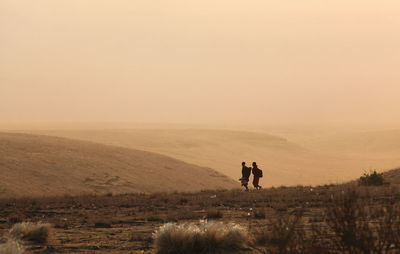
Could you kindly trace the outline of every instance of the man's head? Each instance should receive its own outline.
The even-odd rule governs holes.
[[[253,162],[252,165],[254,167],[258,166],[257,165],[256,162]]]
[[[246,163],[244,162],[242,162],[242,166],[245,166]]]

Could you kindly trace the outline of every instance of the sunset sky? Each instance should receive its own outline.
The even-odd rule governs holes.
[[[1,0],[0,5],[0,122],[71,121],[99,121],[200,123],[400,123],[400,2],[396,0],[275,0],[203,0],[199,1],[185,0],[119,0],[115,1],[91,0]]]

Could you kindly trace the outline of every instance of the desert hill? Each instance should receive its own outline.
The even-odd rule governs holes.
[[[393,154],[400,155],[400,130],[383,130],[379,131],[374,131],[354,132],[338,135],[332,135],[315,139],[312,146],[331,152],[338,152],[354,156],[370,155],[371,154],[378,155],[384,157],[392,157]],[[397,156],[399,160],[400,156]]]
[[[0,196],[8,196],[77,194],[82,193],[108,193],[176,191],[197,191],[203,189],[230,188],[236,186],[234,181],[223,175],[211,169],[192,165],[166,156],[148,152],[87,142],[47,136],[10,133],[0,133]]]
[[[307,149],[284,138],[264,133],[235,130],[185,128],[171,128],[125,129],[106,129],[102,130],[97,128],[84,130],[63,130],[31,131],[36,133],[84,140],[159,153],[193,164],[213,168],[235,180],[239,179],[241,168],[240,164],[243,160],[248,162],[257,161],[259,165],[264,171],[265,176],[260,183],[264,186],[269,186],[334,183],[347,181],[359,176],[368,165],[364,165],[362,161],[354,161],[350,158],[344,158],[334,155],[322,154],[315,150]]]
[[[400,168],[395,169],[391,170],[384,172],[383,173],[384,179],[391,184],[400,185]]]
[[[354,161],[359,161],[365,164],[364,170],[370,170],[374,169],[382,171],[398,167],[400,164],[400,130],[381,130],[377,131],[364,131],[354,132],[338,135],[332,135],[318,138],[310,142],[309,149],[317,149],[322,152],[328,154],[335,154],[345,159],[351,159]]]

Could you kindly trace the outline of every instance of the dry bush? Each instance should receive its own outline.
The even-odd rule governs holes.
[[[102,218],[96,218],[94,219],[93,220],[93,226],[96,228],[111,228],[112,226],[112,221],[110,219]]]
[[[199,213],[197,213],[189,209],[180,209],[172,210],[172,209],[167,211],[166,217],[164,220],[164,222],[177,222],[183,220],[194,220],[201,219],[201,214]]]
[[[350,189],[342,192],[334,198],[332,203],[326,210],[326,222],[333,233],[332,241],[333,247],[343,253],[399,253],[400,249],[400,209],[399,205],[393,202],[376,205],[372,199],[367,197],[360,197],[360,194],[354,189]]]
[[[49,235],[50,229],[50,224],[41,223],[23,222],[24,223],[20,223],[16,224],[10,229],[9,234],[13,239],[27,241],[38,244],[42,244],[47,243]]]
[[[15,213],[8,216],[8,223],[11,225],[18,223],[19,223],[23,222],[26,218],[26,216],[24,214],[20,213]]]
[[[215,208],[211,208],[206,211],[206,218],[209,219],[221,219],[223,217],[223,213],[219,210]]]
[[[24,251],[23,245],[22,247],[16,240],[9,240],[5,243],[0,245],[0,254],[20,254],[24,253],[25,249]]]
[[[265,209],[261,208],[262,209],[255,209],[254,212],[254,218],[257,219],[265,219],[266,217],[266,213]]]
[[[256,245],[262,247],[263,253],[305,253],[306,244],[305,233],[302,223],[302,212],[300,211],[294,215],[277,215],[277,217],[268,220],[268,226],[255,232],[254,239]]]
[[[211,222],[204,222],[200,224],[189,223],[187,224],[175,224],[169,223],[162,226],[154,233],[156,254],[169,254],[206,253],[210,254],[227,252],[232,253],[239,253],[244,249],[249,238],[248,234],[246,229],[234,223],[227,224]]]
[[[369,186],[379,186],[384,184],[385,182],[383,173],[377,173],[376,170],[374,170],[368,173],[364,173],[363,176],[360,177],[358,181],[360,185]]]

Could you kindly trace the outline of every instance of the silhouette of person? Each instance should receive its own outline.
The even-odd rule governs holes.
[[[263,188],[259,185],[259,177],[260,179],[263,175],[262,174],[262,170],[259,169],[256,163],[257,162],[253,162],[252,164],[253,168],[252,167],[253,181],[253,185],[255,189],[259,189]]]
[[[247,167],[245,162],[242,162],[242,178],[238,180],[242,181],[241,182],[241,185],[245,187],[246,191],[250,190],[248,188],[248,186],[249,178],[251,174],[251,167]]]

